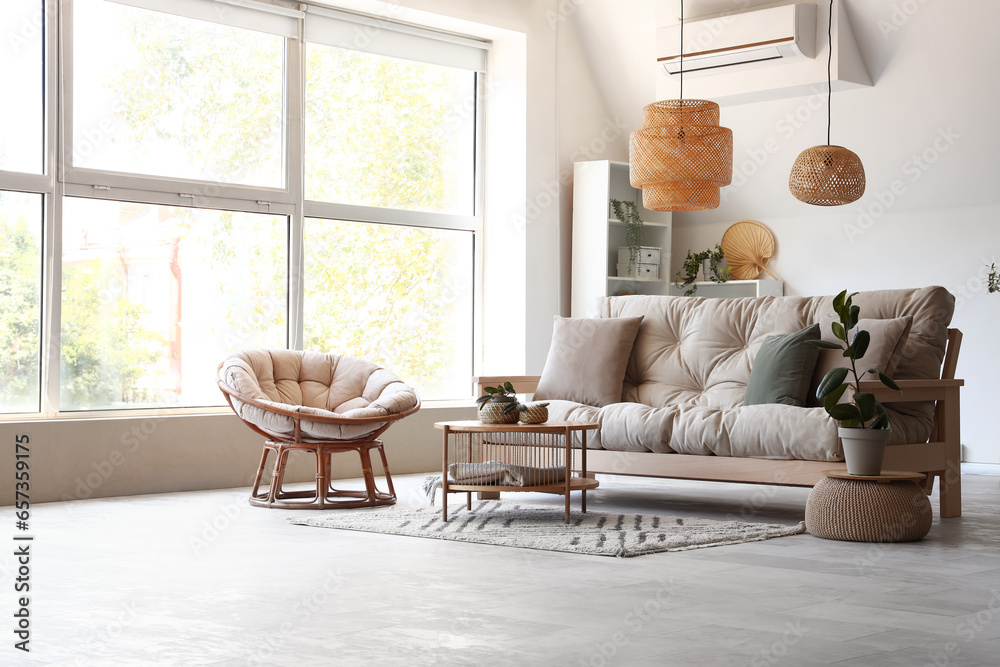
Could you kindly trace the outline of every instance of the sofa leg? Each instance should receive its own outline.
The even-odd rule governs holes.
[[[959,388],[955,387],[946,392],[944,401],[939,401],[941,422],[939,430],[945,444],[945,469],[940,476],[940,517],[945,518],[961,516],[961,447],[959,397]]]

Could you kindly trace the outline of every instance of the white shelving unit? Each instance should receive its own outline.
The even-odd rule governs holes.
[[[771,279],[758,279],[756,280],[731,280],[721,284],[708,281],[698,281],[694,283],[697,287],[697,291],[693,296],[713,298],[730,298],[776,296],[783,296],[783,281]],[[674,296],[683,296],[685,289],[678,287],[671,282],[670,289],[670,294]]]
[[[596,302],[599,297],[620,294],[669,294],[669,282],[672,222],[670,212],[650,211],[642,207],[641,191],[630,186],[628,164],[604,160],[576,162],[574,168],[571,313],[573,317],[590,317],[596,312]],[[611,198],[636,202],[644,223],[642,245],[661,248],[658,278],[617,278],[618,248],[626,246],[625,225],[615,219],[610,203]]]

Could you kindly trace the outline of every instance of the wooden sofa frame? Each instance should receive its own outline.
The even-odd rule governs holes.
[[[935,477],[940,480],[940,516],[944,518],[961,516],[961,483],[960,390],[965,381],[954,377],[963,335],[958,329],[948,329],[948,340],[940,379],[898,381],[901,392],[890,390],[877,381],[861,382],[862,390],[874,393],[879,401],[886,403],[920,401],[936,401],[932,432],[928,442],[891,445],[886,448],[883,469],[926,473],[925,489],[930,495]],[[727,457],[649,452],[632,452],[591,449],[588,453],[588,476],[595,473],[676,479],[685,479],[787,486],[812,487],[823,477],[822,472],[839,466],[836,462]],[[489,377],[475,377],[479,394],[483,394],[483,387],[510,380],[518,393],[532,394],[537,387],[539,376]]]

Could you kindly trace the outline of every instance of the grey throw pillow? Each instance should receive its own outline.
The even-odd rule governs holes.
[[[797,332],[781,336],[770,336],[765,339],[753,363],[743,405],[778,404],[805,406],[811,380],[819,355],[819,349],[806,341],[820,339],[820,324],[814,324]]]
[[[642,318],[564,318],[556,316],[550,349],[534,396],[536,400],[549,399],[570,401],[597,407],[621,402],[626,367]]]

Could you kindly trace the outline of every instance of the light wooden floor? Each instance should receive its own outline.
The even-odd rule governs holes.
[[[923,543],[881,546],[827,541],[803,535],[744,545],[617,559],[292,526],[284,520],[295,512],[250,508],[246,489],[172,494],[42,505],[34,507],[30,656],[13,650],[10,629],[0,652],[1,665],[594,665],[1000,665],[1000,477],[964,475],[965,516],[936,523]],[[793,523],[803,518],[807,490],[718,484],[602,478],[602,488],[590,496],[591,511],[622,510]],[[0,556],[0,608],[10,627],[14,558]],[[397,478],[403,503],[419,505],[421,475]],[[518,496],[522,500],[562,506],[556,496]]]

